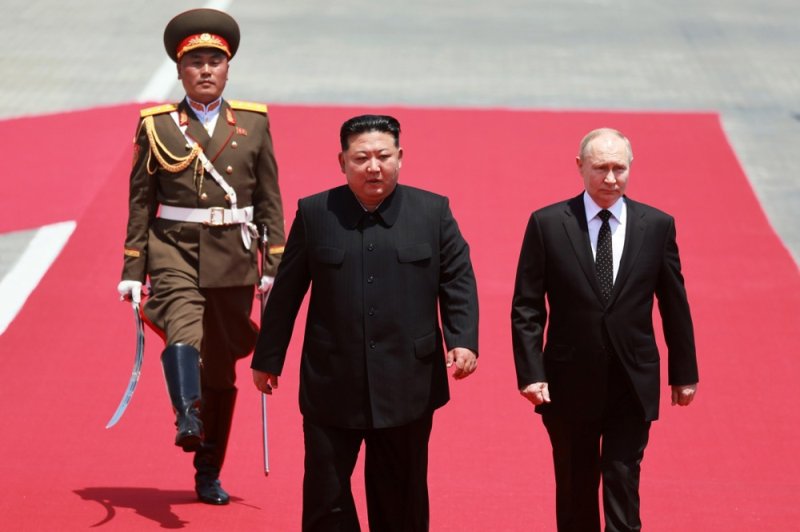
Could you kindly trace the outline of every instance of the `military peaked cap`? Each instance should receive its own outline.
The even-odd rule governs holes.
[[[234,56],[238,48],[240,40],[240,32],[239,27],[235,20],[228,14],[214,9],[200,8],[191,10],[178,14],[167,25],[164,32],[164,45],[169,57],[178,62],[183,55],[192,50],[202,48],[212,48],[220,50],[230,59]]]

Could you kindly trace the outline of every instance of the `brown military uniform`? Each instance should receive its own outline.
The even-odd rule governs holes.
[[[164,28],[164,45],[168,56],[174,60],[187,96],[183,101],[143,110],[134,141],[134,156],[130,179],[129,216],[124,254],[123,281],[151,281],[151,294],[142,307],[145,315],[167,343],[160,356],[166,385],[175,416],[175,445],[194,454],[195,490],[201,503],[227,505],[231,499],[218,480],[226,454],[237,391],[235,385],[235,361],[252,351],[258,331],[250,319],[255,284],[259,281],[258,231],[265,227],[272,247],[262,258],[263,274],[274,277],[284,244],[283,213],[266,105],[222,100],[230,61],[237,51],[241,38],[238,24],[228,13],[201,7],[178,14]],[[119,292],[134,294],[135,283],[123,282],[118,287]]]
[[[264,259],[264,274],[274,276],[284,242],[284,219],[266,105],[224,100],[211,137],[185,100],[178,104],[169,104],[143,110],[136,137],[134,160],[130,178],[130,204],[122,279],[142,281],[150,275],[152,295],[144,304],[144,314],[163,333],[167,344],[188,343],[202,352],[204,385],[219,389],[233,386],[235,360],[248,354],[254,346],[256,330],[250,319],[254,283],[258,283],[258,238],[253,238],[248,249],[243,242],[241,224],[210,226],[202,223],[173,221],[157,217],[160,205],[197,209],[232,207],[225,192],[203,168],[178,126],[185,127],[187,135],[201,147],[206,156],[237,194],[237,208],[253,206],[253,222],[257,228],[267,227],[271,252]]]

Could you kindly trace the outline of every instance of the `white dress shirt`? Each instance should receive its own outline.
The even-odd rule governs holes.
[[[210,136],[213,136],[216,123],[220,113],[222,100],[221,97],[207,105],[195,101],[187,96],[186,98],[187,102],[195,114]]]
[[[613,270],[613,278],[616,280],[625,240],[627,213],[626,205],[624,198],[620,198],[613,205],[606,209],[613,215],[609,218],[609,223],[612,236]],[[598,235],[602,222],[598,215],[602,208],[596,204],[586,191],[583,196],[585,211],[593,257],[596,257]]]

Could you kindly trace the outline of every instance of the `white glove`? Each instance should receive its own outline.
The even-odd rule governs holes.
[[[275,277],[265,275],[261,277],[259,286],[257,287],[257,291],[262,294],[268,294],[273,286]]]
[[[141,300],[142,283],[138,281],[124,280],[118,284],[117,289],[120,295],[120,299],[123,300],[129,299],[134,303],[138,304]]]

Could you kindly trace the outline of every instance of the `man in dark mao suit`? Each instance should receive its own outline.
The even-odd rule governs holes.
[[[607,531],[640,530],[638,479],[651,421],[658,419],[660,367],[652,320],[653,296],[657,297],[668,351],[668,379],[672,389],[672,404],[688,405],[694,397],[698,375],[692,322],[680,265],[674,219],[665,213],[624,196],[633,155],[628,139],[611,128],[591,131],[581,142],[577,163],[586,191],[575,198],[535,211],[530,218],[520,254],[512,306],[512,336],[518,387],[541,415],[552,444],[556,484],[557,525],[559,531],[600,531],[598,485],[602,477],[605,525]]]
[[[195,488],[200,501],[210,504],[228,504],[229,497],[218,480],[226,452],[236,394],[235,361],[248,355],[255,345],[257,329],[250,318],[255,286],[266,293],[276,272],[284,238],[282,203],[266,105],[222,99],[231,60],[240,42],[239,26],[228,14],[212,9],[194,9],[175,16],[163,31],[166,52],[174,61],[187,96],[180,101],[142,110],[134,142],[134,160],[130,176],[129,211],[120,294],[138,303],[145,278],[149,276],[153,291],[142,307],[146,317],[167,343],[161,357],[167,387],[176,417],[176,445],[194,454]],[[263,269],[259,277],[257,231],[266,228],[272,246],[262,261]],[[204,166],[202,157],[206,157],[211,166]],[[215,177],[209,167],[222,177]]]
[[[365,115],[345,121],[340,132],[342,151],[338,158],[348,184],[301,200],[265,312],[252,364],[255,385],[264,393],[271,393],[281,373],[297,313],[310,284],[311,292],[301,360],[300,405],[304,418],[305,472],[303,495],[303,530],[356,530],[360,529],[349,481],[363,440],[366,448],[365,475],[369,526],[372,531],[419,531],[428,529],[427,458],[433,411],[449,401],[446,366],[454,366],[454,378],[468,377],[477,368],[478,302],[468,245],[461,235],[445,197],[397,183],[403,152],[399,145],[400,125],[392,116]],[[442,336],[449,350],[445,353]]]

